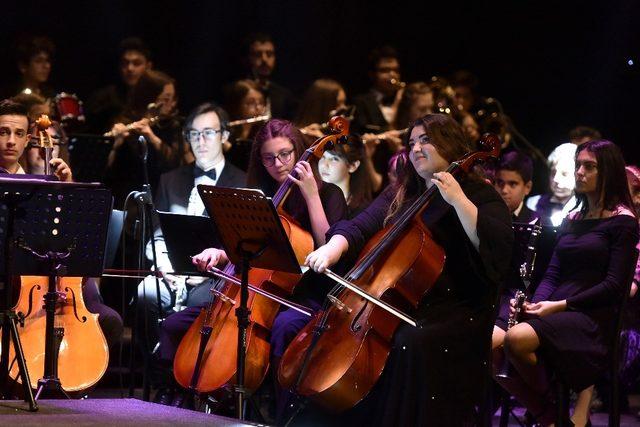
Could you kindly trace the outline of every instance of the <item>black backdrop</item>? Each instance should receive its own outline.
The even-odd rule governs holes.
[[[465,68],[479,75],[482,93],[499,99],[522,133],[546,152],[566,139],[567,130],[578,124],[592,125],[622,146],[629,163],[639,163],[637,143],[640,49],[640,6],[633,0],[590,2],[502,1],[378,2],[364,1],[261,1],[235,0],[138,2],[118,0],[99,0],[80,2],[48,2],[46,12],[44,2],[6,2],[0,6],[0,46],[2,83],[16,75],[9,45],[20,32],[30,31],[51,36],[57,46],[51,81],[59,91],[75,92],[84,100],[92,90],[117,78],[115,50],[121,38],[132,35],[142,36],[153,50],[155,66],[177,77],[181,108],[184,112],[205,99],[219,99],[221,85],[240,75],[238,52],[240,41],[249,31],[269,31],[276,39],[278,60],[276,79],[300,94],[313,79],[324,76],[336,78],[344,84],[351,95],[366,90],[368,82],[365,64],[368,50],[385,42],[397,46],[402,56],[403,80],[412,81]]]

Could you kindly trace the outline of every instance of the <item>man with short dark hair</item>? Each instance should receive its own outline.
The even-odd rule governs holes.
[[[369,68],[368,73],[372,84],[371,88],[367,93],[359,95],[354,98],[355,111],[354,122],[354,131],[362,133],[379,133],[390,129],[390,125],[394,122],[398,101],[401,82],[399,55],[395,49],[389,46],[384,46],[372,51],[369,57]]]
[[[196,186],[200,184],[214,185],[224,187],[244,187],[246,180],[245,173],[225,160],[222,147],[229,137],[227,113],[220,107],[212,103],[205,103],[195,108],[186,119],[184,127],[184,138],[191,148],[195,157],[195,163],[183,166],[162,175],[155,199],[156,210],[191,215],[206,215],[204,204],[199,195]],[[162,276],[160,287],[160,296],[162,313],[158,313],[156,284],[154,276],[149,276],[138,286],[137,323],[140,332],[138,336],[143,338],[143,350],[152,353],[158,341],[159,327],[158,319],[186,307],[205,304],[210,297],[209,284],[201,280],[180,276],[176,276],[166,273],[173,271],[161,231],[157,229],[155,239],[158,269]],[[173,391],[166,375],[154,375],[152,386],[161,390],[156,400],[161,403],[170,404],[173,398]],[[151,261],[152,255],[150,243],[147,247],[147,256]]]
[[[35,173],[32,169],[37,167],[28,160],[36,157],[27,157],[25,164],[26,172],[19,162],[31,137],[29,133],[29,122],[26,107],[11,100],[2,100],[0,104],[0,173],[16,174]],[[117,312],[103,304],[98,290],[97,279],[87,278],[83,283],[83,296],[88,309],[93,313],[97,313],[99,323],[110,347],[120,339],[122,332],[122,320]],[[60,158],[53,158],[50,163],[54,170],[55,176],[61,181],[72,182],[72,174],[68,165]]]
[[[29,130],[29,118],[25,107],[11,100],[4,100],[0,102],[0,173],[19,174],[24,174],[25,172],[19,162],[31,137]],[[72,181],[72,174],[70,169],[66,163],[60,158],[50,160],[54,171],[54,175],[61,181]]]
[[[276,64],[276,56],[275,43],[270,35],[262,33],[256,33],[248,36],[244,43],[245,59],[244,57],[245,65],[249,71],[249,77],[257,82],[266,100],[266,110],[272,117],[291,120],[297,107],[297,102],[291,91],[273,81],[272,77]]]
[[[92,94],[86,104],[87,120],[89,128],[92,132],[102,133],[110,129],[122,113],[124,109],[131,90],[136,84],[145,71],[153,68],[153,63],[151,57],[151,52],[143,40],[137,37],[130,37],[121,41],[118,49],[120,81],[98,90]]]

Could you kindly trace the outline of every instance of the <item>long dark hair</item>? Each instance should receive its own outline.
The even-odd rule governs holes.
[[[300,131],[289,121],[278,119],[272,119],[265,124],[258,132],[252,145],[247,175],[247,185],[251,188],[259,188],[268,195],[273,195],[277,189],[279,185],[271,176],[262,163],[261,156],[261,147],[265,142],[274,138],[281,137],[288,139],[293,144],[295,156],[292,162],[299,160],[305,150],[304,141],[304,137]]]
[[[407,85],[404,91],[398,106],[394,124],[395,129],[402,129],[411,123],[412,119],[415,120],[415,117],[410,117],[411,109],[417,98],[423,95],[432,94],[432,90],[428,84],[424,82],[415,82]]]
[[[610,141],[606,140],[593,140],[585,143],[579,146],[576,151],[576,161],[579,153],[585,150],[595,155],[597,163],[597,171],[596,189],[597,199],[601,206],[601,211],[606,210],[614,211],[618,205],[622,205],[635,213],[634,207],[628,186],[627,177],[625,170],[625,162],[621,151],[617,145]],[[588,198],[583,194],[576,194],[576,197],[581,206],[580,215],[583,219],[589,210]]]
[[[418,126],[423,128],[431,143],[442,157],[449,162],[453,162],[471,151],[472,147],[462,128],[449,114],[429,114],[415,121],[409,127],[405,139],[404,153],[408,159],[410,150],[408,141],[414,128]],[[396,196],[391,204],[385,222],[398,213],[404,204],[412,200],[426,190],[426,184],[423,178],[419,176],[411,162],[407,162],[404,172],[396,185]]]
[[[345,89],[336,81],[331,79],[318,79],[313,82],[306,92],[300,106],[295,122],[297,126],[302,127],[315,123],[321,124],[329,119],[329,113],[337,108],[337,98],[340,91]]]

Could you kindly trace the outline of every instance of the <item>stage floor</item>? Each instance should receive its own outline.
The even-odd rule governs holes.
[[[72,426],[76,427],[89,426],[134,426],[138,427],[151,426],[196,426],[200,425],[228,427],[245,426],[254,426],[259,424],[249,424],[233,419],[141,401],[136,399],[87,399],[83,400],[38,400],[39,412],[28,412],[28,404],[22,401],[0,401],[0,425],[27,426]]]
[[[213,415],[146,402],[136,399],[93,398],[82,400],[39,400],[39,412],[29,412],[27,403],[20,401],[0,401],[0,425],[25,426],[72,426],[76,427],[93,426],[131,426],[142,427],[151,426],[155,427],[164,426],[196,426],[200,425],[230,427],[243,426],[259,426],[259,424],[241,422],[235,419]],[[597,413],[590,416],[594,427],[602,427],[607,426],[607,413]],[[621,427],[640,426],[640,421],[636,417],[629,414],[623,414],[621,421]],[[515,419],[510,418],[509,427],[520,425]],[[494,416],[493,425],[497,426],[499,422],[499,413]],[[516,412],[520,417],[525,410],[517,407]]]

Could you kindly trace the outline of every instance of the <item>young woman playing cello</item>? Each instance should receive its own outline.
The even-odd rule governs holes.
[[[490,185],[471,174],[458,180],[445,171],[451,162],[458,159],[472,149],[460,126],[449,115],[430,114],[413,123],[409,129],[406,149],[410,162],[397,186],[388,187],[372,204],[353,220],[340,222],[329,230],[330,240],[307,257],[307,264],[318,273],[337,263],[342,256],[358,253],[368,240],[387,223],[394,220],[415,198],[433,185],[437,186],[439,193],[420,218],[433,234],[433,239],[447,252],[444,268],[434,286],[411,315],[421,321],[421,328],[402,324],[395,332],[392,350],[381,377],[368,397],[355,407],[353,415],[359,425],[444,425],[449,426],[470,425],[474,423],[474,406],[480,402],[484,383],[489,372],[489,346],[497,288],[508,266],[513,236],[508,209],[500,197]]]
[[[257,134],[252,149],[246,186],[261,189],[268,195],[273,195],[288,178],[295,182],[291,192],[284,204],[284,210],[306,230],[311,234],[317,247],[325,242],[325,233],[332,224],[346,217],[347,207],[342,191],[335,185],[322,182],[315,176],[311,165],[304,161],[297,162],[305,150],[301,133],[288,121],[272,119]],[[193,307],[168,317],[163,324],[160,334],[160,353],[164,359],[171,359],[182,337],[200,311],[201,307]],[[284,310],[275,319],[271,334],[272,358],[279,359],[288,343],[310,319],[294,310]],[[192,262],[203,271],[215,266],[225,264],[228,260],[224,250],[210,248],[195,256]],[[318,308],[328,289],[323,290],[320,286],[298,286],[296,299],[307,307]]]

